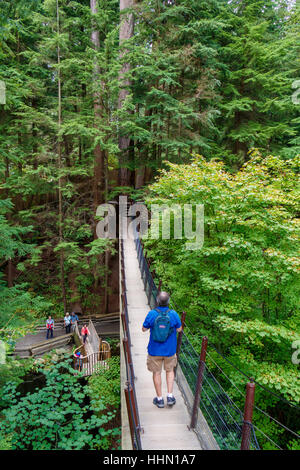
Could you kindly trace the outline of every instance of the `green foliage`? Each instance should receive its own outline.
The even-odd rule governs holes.
[[[0,213],[1,251],[6,259],[12,258],[13,271],[17,264],[17,275],[21,282],[45,295],[53,304],[61,299],[61,293],[56,288],[60,281],[77,301],[90,303],[92,311],[98,307],[92,303],[94,291],[98,285],[105,286],[106,271],[99,260],[106,249],[112,248],[111,244],[94,241],[94,220],[93,191],[90,186],[93,172],[95,146],[101,142],[108,153],[107,161],[111,169],[117,151],[115,121],[110,119],[111,111],[107,108],[105,120],[95,127],[93,100],[94,86],[91,79],[95,60],[102,64],[105,72],[104,81],[108,87],[105,103],[118,98],[118,67],[109,68],[107,62],[118,57],[117,39],[118,35],[118,2],[99,2],[100,10],[95,21],[107,37],[97,58],[91,44],[91,19],[90,6],[83,1],[59,1],[60,25],[60,35],[57,31],[56,1],[33,0],[25,9],[23,0],[18,0],[13,4],[4,1],[0,39],[3,46],[0,56],[1,68],[0,79],[5,81],[7,92],[7,104],[1,108],[0,132],[7,137],[1,141],[0,177],[3,195],[13,199],[14,207],[9,202],[1,201]],[[63,119],[60,131],[57,124],[58,116],[57,90],[58,82],[57,48],[59,44],[61,55],[60,71],[62,80],[62,97]],[[63,237],[59,240],[57,192],[60,180],[63,202]],[[78,295],[79,288],[75,278],[91,271],[94,280]],[[57,146],[58,133],[61,140],[63,166],[58,167]],[[61,280],[59,260],[62,255],[64,261],[63,265],[65,276]],[[2,214],[2,207],[12,211],[9,215]],[[12,220],[7,224],[8,217]]]
[[[5,364],[0,364],[0,394],[1,392],[0,401],[0,406],[1,408],[5,405],[6,401],[4,394],[4,390],[7,383],[13,383],[17,385],[23,382],[23,378],[27,373],[35,370],[34,362],[33,362],[32,358],[29,358],[21,360],[14,359],[7,355]],[[9,350],[7,347],[7,353]]]
[[[223,7],[220,18],[226,26],[218,35],[217,41],[223,45],[219,50],[222,64],[219,77],[222,84],[220,106],[221,113],[216,124],[221,130],[215,155],[225,159],[229,166],[242,164],[247,158],[247,151],[252,147],[260,147],[264,153],[279,153],[287,158],[293,157],[299,153],[299,144],[297,140],[299,133],[299,107],[294,105],[291,98],[292,84],[299,75],[299,35],[292,24],[297,17],[297,8],[288,12],[289,2],[265,1],[263,8],[261,0],[252,0],[248,2],[232,1],[230,7]],[[223,155],[224,150],[228,156]]]
[[[108,363],[108,369],[104,370],[100,374],[96,374],[90,377],[89,382],[90,392],[91,398],[95,398],[100,397],[104,404],[106,408],[111,409],[120,409],[120,358],[117,356],[109,358]]]
[[[22,235],[24,235],[31,231],[32,231],[32,227],[28,227],[16,226],[9,223],[5,216],[6,213],[12,210],[13,206],[12,201],[8,199],[6,200],[0,200],[0,252],[2,260],[7,260],[16,256],[16,255],[23,256],[28,253],[32,253],[34,246],[30,244],[27,244],[22,241]]]
[[[19,284],[8,288],[3,273],[0,273],[0,337],[14,339],[24,333],[24,329],[30,329],[39,315],[50,307],[51,303],[45,301],[43,297],[34,294],[27,284]],[[11,221],[4,216],[13,209],[13,205],[10,200],[0,200],[0,257],[3,264],[8,260],[17,256],[22,257],[28,255],[34,256],[36,253],[36,247],[31,243],[24,242],[23,238],[27,233],[32,231],[32,227],[23,227],[19,225],[13,225]]]
[[[0,438],[0,450],[12,450],[11,445],[10,437],[8,436],[4,438]]]
[[[291,402],[300,404],[300,394],[297,365],[292,363],[293,343],[300,336],[299,309],[299,260],[295,255],[299,246],[299,231],[298,214],[299,188],[296,160],[286,160],[273,156],[263,158],[256,149],[250,153],[250,160],[233,176],[224,170],[224,163],[217,161],[206,162],[201,156],[196,156],[190,165],[169,164],[169,170],[163,170],[157,180],[149,189],[146,202],[165,204],[204,204],[204,245],[200,250],[186,250],[184,236],[181,240],[145,239],[145,246],[158,276],[163,281],[162,289],[171,290],[173,299],[188,313],[187,320],[190,326],[198,334],[191,339],[198,349],[201,334],[207,334],[210,342],[214,344],[234,363],[247,374],[254,377],[262,384]],[[275,407],[268,397],[266,406]],[[226,372],[233,378],[234,372],[229,368]],[[290,416],[291,408],[286,414]]]
[[[9,337],[12,339],[22,336],[27,331],[34,327],[41,315],[50,310],[52,303],[45,300],[43,297],[35,295],[33,292],[29,291],[26,284],[20,284],[10,288],[7,287],[5,282],[0,278],[0,283],[0,337]]]
[[[87,312],[96,312],[102,304],[109,272],[104,262],[107,252],[115,253],[113,241],[95,239],[95,193],[99,189],[107,200],[125,192],[135,200],[140,200],[143,192],[129,187],[116,187],[118,159],[124,157],[119,148],[119,139],[124,136],[130,140],[128,168],[145,171],[142,186],[158,168],[166,169],[150,190],[149,202],[203,203],[205,207],[205,243],[202,251],[190,252],[184,249],[186,240],[158,241],[147,242],[159,275],[174,292],[178,302],[189,307],[189,316],[196,329],[201,328],[242,367],[246,366],[268,386],[289,399],[298,402],[300,393],[295,385],[297,370],[291,362],[291,343],[299,334],[299,261],[295,254],[299,234],[298,211],[299,197],[298,174],[300,141],[299,106],[292,102],[292,83],[300,78],[299,6],[284,0],[178,0],[174,1],[142,0],[132,4],[135,24],[133,37],[119,46],[119,0],[98,1],[98,12],[92,19],[89,2],[83,0],[59,0],[60,28],[57,32],[56,0],[1,1],[0,36],[0,80],[6,81],[7,103],[0,107],[0,171],[1,189],[0,212],[0,336],[10,342],[33,327],[39,317],[49,311],[61,315],[63,289],[69,302],[78,302]],[[128,96],[119,109],[120,71],[125,64]],[[104,154],[105,181],[98,181],[95,161],[95,148]],[[58,128],[58,71],[62,82],[62,125]],[[99,31],[99,49],[92,48],[91,33],[94,28]],[[101,110],[96,111],[95,96],[100,96]],[[193,152],[203,154],[187,165]],[[61,165],[58,164],[58,139],[61,151]],[[62,196],[61,208],[58,200],[58,187]],[[99,67],[99,77],[95,77],[95,66]],[[60,66],[57,59],[58,45],[60,49]]]
[[[40,370],[45,375],[46,385],[32,393],[21,396],[14,383],[7,383],[4,392],[7,407],[2,411],[3,419],[0,424],[1,435],[10,436],[11,449],[43,450],[60,449],[70,450],[91,449],[109,449],[112,437],[118,434],[118,430],[107,429],[107,425],[113,418],[116,412],[110,411],[104,412],[106,406],[100,397],[94,397],[89,401],[87,386],[83,385],[78,375],[74,375],[74,371],[69,362],[59,362]]]
[[[0,79],[6,81],[7,103],[1,111],[0,133],[5,136],[0,145],[0,176],[4,199],[10,198],[14,203],[9,227],[5,227],[0,249],[17,264],[20,281],[32,283],[39,293],[48,297],[48,286],[52,286],[55,295],[49,297],[54,303],[61,294],[55,289],[59,281],[79,302],[93,305],[93,295],[98,285],[105,287],[107,271],[96,268],[102,253],[100,245],[93,244],[95,224],[94,188],[99,187],[106,197],[125,191],[132,194],[132,187],[115,188],[115,172],[119,156],[119,138],[126,135],[131,142],[129,167],[133,170],[148,167],[152,172],[163,166],[165,159],[175,162],[189,161],[191,152],[201,153],[208,159],[219,157],[233,170],[248,158],[247,150],[254,145],[261,146],[263,155],[277,149],[287,158],[297,155],[299,147],[299,108],[291,102],[292,83],[299,75],[299,37],[297,33],[298,8],[288,8],[286,2],[266,1],[263,8],[260,0],[243,3],[217,0],[180,0],[175,2],[151,1],[134,2],[133,11],[135,20],[134,37],[119,46],[119,2],[115,0],[108,2],[98,0],[98,12],[92,20],[89,3],[81,0],[59,1],[60,29],[58,34],[55,1],[35,0],[26,5],[23,0],[3,3],[0,36],[2,46]],[[98,144],[104,154],[105,182],[94,181],[95,150]],[[119,110],[120,70],[125,63],[128,86],[127,98]],[[62,80],[62,126],[58,129],[58,104],[57,100],[58,70]],[[60,182],[62,197],[62,240],[59,239],[57,190]],[[92,47],[91,34],[93,24],[99,31],[100,45],[97,51]],[[101,95],[101,116],[95,116],[94,102],[95,92]],[[93,279],[75,286],[74,277],[81,280],[91,266]],[[61,144],[62,166],[58,166],[57,145],[58,136]],[[60,65],[56,64],[58,44],[60,48]],[[96,63],[99,68],[99,79],[94,73]],[[63,266],[58,265],[63,256]]]

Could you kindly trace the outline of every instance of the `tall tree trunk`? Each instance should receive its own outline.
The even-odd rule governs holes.
[[[102,150],[99,144],[97,144],[94,151],[94,167],[93,190],[93,198],[94,210],[96,214],[97,207],[105,201],[106,183],[106,172],[105,165],[106,159],[105,150]],[[103,118],[104,120],[104,114],[103,103],[104,97],[100,95],[104,90],[104,84],[101,80],[101,70],[96,57],[94,58],[93,75],[93,90],[94,112],[95,121],[94,125],[96,129]],[[92,17],[92,26],[91,41],[96,54],[100,49],[100,35],[94,17],[98,12],[97,0],[90,0],[90,6]],[[94,288],[97,293],[99,287],[99,280],[96,273],[97,269],[95,269],[94,278]],[[103,266],[105,263],[105,254],[103,254],[98,257],[99,264]],[[95,220],[94,229],[94,238],[97,239],[96,228],[96,222]],[[104,292],[106,292],[106,286],[104,286]]]
[[[119,43],[121,49],[122,43],[133,36],[134,30],[134,18],[132,13],[128,12],[124,14],[123,11],[133,6],[135,0],[120,0],[120,20]],[[125,164],[129,161],[130,155],[130,138],[127,136],[119,135],[119,147],[120,153],[119,164],[120,168],[119,173],[119,185],[124,186],[129,185],[130,181],[130,173]],[[126,61],[123,65],[119,75],[119,93],[118,108],[121,109],[125,100],[129,94],[129,89],[131,82],[129,78],[124,76],[130,71],[130,64]],[[126,50],[120,51],[120,61],[125,56]]]
[[[105,153],[101,148],[99,144],[97,144],[94,151],[94,168],[93,191],[93,196],[94,210],[96,211],[98,205],[104,202],[104,193],[105,189],[104,174],[104,167]],[[93,70],[93,93],[94,107],[95,127],[97,128],[99,122],[103,117],[103,111],[101,101],[101,95],[100,91],[102,87],[100,82],[101,72],[95,56]],[[95,52],[98,52],[100,48],[100,36],[94,18],[92,18],[92,26],[91,41]],[[98,11],[97,0],[90,0],[90,7],[92,15],[96,15]]]
[[[61,178],[62,159],[61,136],[59,134],[57,143],[58,151],[58,159],[59,175],[58,188],[59,210],[59,243],[63,242],[63,219],[62,196],[62,176]],[[60,132],[62,121],[62,104],[61,83],[60,60],[60,47],[58,44],[57,51],[58,75],[58,129]],[[61,285],[63,301],[64,309],[64,313],[66,313],[67,309],[66,291],[65,284],[64,258],[64,254],[63,250],[60,250],[60,271]],[[58,0],[57,1],[57,30],[58,36],[60,33],[60,26],[59,9]]]
[[[135,187],[136,189],[140,189],[143,185],[144,187],[145,171],[145,166],[140,166],[142,167],[137,168],[135,172]]]
[[[12,259],[10,258],[8,259],[7,272],[7,281],[8,287],[13,287],[13,266]],[[6,156],[5,158],[5,165],[6,163],[5,172],[5,182],[6,182],[10,175],[9,166],[9,160]],[[9,198],[9,190],[7,187],[5,190],[5,194],[7,199]],[[7,220],[9,221],[11,217],[10,216],[10,212],[7,216]]]

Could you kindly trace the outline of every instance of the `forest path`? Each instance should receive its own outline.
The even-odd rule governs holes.
[[[151,374],[146,368],[147,348],[150,332],[142,333],[142,324],[149,310],[150,310],[141,277],[134,240],[128,238],[124,240],[125,270],[130,334],[132,346],[132,360],[136,379],[135,386],[141,427],[145,430],[141,434],[142,450],[200,450],[201,446],[195,433],[189,430],[190,417],[183,398],[176,383],[174,385],[174,394],[177,403],[171,408],[167,407],[160,409],[152,403],[155,393]],[[165,374],[163,370],[162,379],[163,396],[166,404],[166,387]]]

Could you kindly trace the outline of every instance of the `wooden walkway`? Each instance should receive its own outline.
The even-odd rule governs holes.
[[[156,394],[152,379],[152,374],[147,370],[146,363],[149,332],[142,333],[142,324],[150,308],[149,307],[140,274],[134,240],[128,239],[124,241],[125,269],[130,333],[131,337],[133,366],[136,379],[135,385],[141,426],[145,430],[141,434],[142,450],[200,450],[201,446],[196,434],[188,429],[190,418],[181,394],[175,382],[173,391],[177,403],[171,408],[166,407],[166,398],[167,394],[165,376],[165,372],[162,373],[162,390],[166,408],[160,409],[153,405],[152,400]]]
[[[33,355],[43,355],[44,353],[56,348],[60,348],[68,343],[68,337],[63,326],[63,322],[61,321],[55,321],[54,338],[46,341],[46,327],[43,325],[37,327],[35,333],[28,334],[18,340],[15,346],[14,356],[27,357]],[[115,316],[108,314],[107,317],[104,317],[93,320],[94,325],[99,336],[103,339],[110,337],[119,337],[119,319]],[[85,323],[87,323],[91,320],[87,317],[79,318],[80,328]],[[41,353],[38,352],[37,347],[44,345],[49,345],[43,349],[41,347]]]
[[[83,343],[83,339],[77,324],[76,324],[74,332],[74,339],[76,343],[81,345],[77,347],[73,354],[74,360],[74,366],[76,369],[77,360],[75,356],[75,352],[80,351],[83,356],[82,359],[82,366],[81,371],[85,376],[89,376],[101,372],[109,367],[107,361],[111,356],[109,343],[102,340],[99,336],[92,320],[90,320],[88,324],[88,328],[90,333],[87,338],[85,343]]]

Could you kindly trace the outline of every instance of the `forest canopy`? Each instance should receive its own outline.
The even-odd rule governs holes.
[[[123,193],[150,203],[204,204],[204,247],[193,252],[184,249],[185,240],[144,240],[147,251],[153,260],[157,274],[182,309],[186,309],[193,332],[191,339],[198,352],[202,332],[238,367],[252,374],[272,391],[298,407],[300,398],[298,365],[292,362],[293,345],[299,338],[299,174],[300,138],[300,4],[289,0],[78,0],[1,0],[0,7],[0,337],[11,350],[17,338],[32,330],[49,315],[62,318],[66,311],[76,309],[89,315],[115,312],[119,309],[117,240],[98,239],[96,233],[97,207]],[[257,398],[265,409],[274,413],[296,430],[293,408],[282,411],[281,402],[262,395]],[[265,420],[260,425],[274,440],[278,437],[272,423]],[[281,445],[294,449],[299,445],[283,436]],[[231,378],[238,379],[233,372],[227,371]]]

